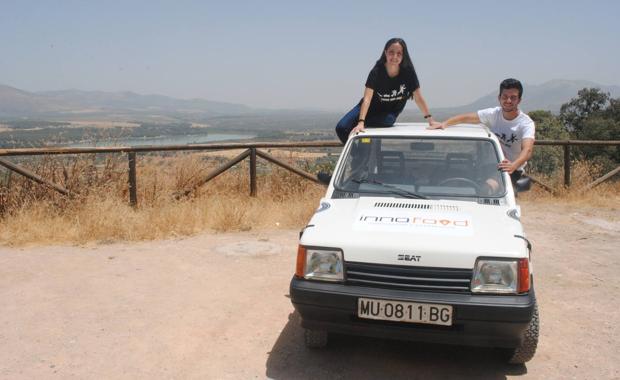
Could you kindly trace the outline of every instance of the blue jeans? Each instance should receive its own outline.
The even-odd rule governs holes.
[[[345,144],[348,139],[348,137],[352,129],[357,125],[361,108],[361,104],[358,104],[346,114],[342,118],[338,123],[335,130],[340,140]],[[394,124],[399,113],[380,113],[376,114],[370,114],[366,116],[365,123],[366,127],[372,128],[373,127],[390,127]]]

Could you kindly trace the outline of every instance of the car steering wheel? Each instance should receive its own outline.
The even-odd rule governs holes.
[[[480,193],[481,189],[480,185],[470,179],[462,177],[452,177],[444,180],[439,183],[438,186],[442,186],[452,182],[460,183],[464,183],[468,185],[470,185],[475,188],[477,193]]]

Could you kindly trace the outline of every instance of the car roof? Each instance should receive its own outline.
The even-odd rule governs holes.
[[[364,132],[359,134],[359,136],[393,136],[422,137],[455,137],[478,138],[492,138],[493,135],[488,128],[480,124],[459,124],[451,126],[444,130],[440,129],[428,130],[428,123],[397,123],[393,126],[388,128],[379,128],[367,127]]]

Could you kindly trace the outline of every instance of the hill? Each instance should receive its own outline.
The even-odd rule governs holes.
[[[241,115],[248,112],[252,109],[246,105],[198,99],[180,99],[159,95],[143,95],[132,92],[113,92],[70,90],[38,92],[29,92],[4,85],[0,85],[0,118],[37,118],[70,120],[75,119],[121,119],[158,120],[170,118],[175,119],[214,117],[226,115]]]
[[[341,115],[334,112],[304,109],[300,110],[276,110],[252,108],[246,105],[201,99],[181,99],[158,95],[144,95],[131,92],[113,92],[70,90],[37,92],[29,92],[0,84],[0,119],[22,118],[69,121],[74,120],[109,120],[146,121],[162,123],[179,122],[201,122],[223,128],[246,129],[250,128],[263,129],[331,129]],[[608,92],[614,97],[620,97],[620,85],[603,85],[588,81],[555,79],[539,85],[525,85],[525,91],[521,109],[528,111],[542,109],[558,113],[561,105],[577,95],[578,91],[585,87],[596,87]],[[497,105],[497,90],[493,90],[469,104],[461,106],[431,109],[436,119],[443,119],[452,115]],[[408,106],[400,121],[421,121],[421,115],[415,106]]]
[[[547,110],[555,113],[559,113],[561,105],[569,101],[573,98],[577,96],[578,91],[584,88],[599,88],[605,92],[609,92],[613,98],[620,97],[620,86],[614,85],[604,85],[590,81],[554,79],[539,85],[530,85],[524,84],[524,89],[523,100],[520,108],[527,112],[535,110]],[[439,108],[433,109],[433,113],[436,119],[443,119],[456,114],[468,112],[473,112],[480,109],[497,106],[498,89],[493,91],[469,104],[455,107]],[[405,112],[408,119],[419,119],[421,115],[416,107],[409,107],[409,110]]]
[[[562,104],[577,96],[578,91],[584,88],[600,88],[602,91],[610,93],[612,97],[620,97],[620,86],[614,86],[602,85],[594,82],[578,80],[567,80],[555,79],[539,85],[525,85],[523,99],[521,106],[524,111],[543,110],[547,110],[558,113]],[[468,105],[468,107],[477,109],[497,105],[497,91],[494,91]]]

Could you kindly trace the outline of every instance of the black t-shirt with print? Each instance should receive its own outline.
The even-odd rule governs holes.
[[[414,69],[401,69],[399,73],[396,77],[390,78],[383,63],[377,63],[369,73],[365,86],[374,90],[368,114],[381,113],[400,113],[404,108],[408,99],[411,98],[412,93],[419,87],[419,82]]]

